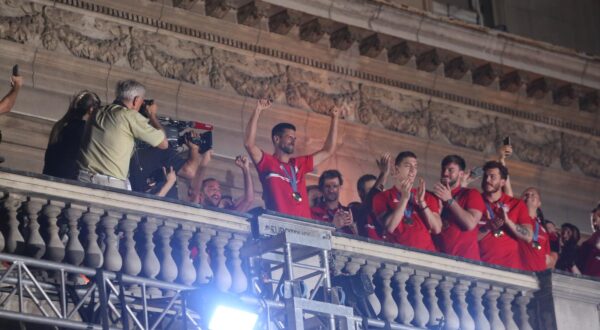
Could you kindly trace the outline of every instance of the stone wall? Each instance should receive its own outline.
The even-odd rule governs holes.
[[[112,101],[115,81],[132,76],[148,85],[149,97],[158,101],[160,113],[178,118],[213,123],[216,128],[216,159],[209,175],[222,179],[235,192],[243,184],[231,158],[244,152],[242,144],[243,129],[257,97],[273,96],[276,105],[261,119],[259,145],[270,151],[269,131],[274,123],[285,120],[298,125],[299,153],[319,150],[324,140],[329,122],[328,111],[334,104],[345,108],[347,115],[341,128],[339,149],[336,155],[318,168],[318,172],[308,178],[313,184],[322,170],[336,167],[347,177],[342,199],[346,203],[356,199],[355,180],[362,174],[375,171],[374,157],[386,151],[414,150],[420,158],[421,172],[431,186],[439,175],[439,160],[448,153],[460,153],[474,166],[493,156],[495,148],[504,136],[511,135],[516,153],[509,163],[516,192],[531,184],[542,188],[545,213],[557,222],[572,221],[587,231],[587,211],[600,196],[600,135],[598,110],[581,111],[577,102],[559,106],[547,87],[538,98],[529,93],[536,84],[519,84],[513,93],[501,87],[502,78],[492,71],[467,67],[461,77],[448,73],[452,61],[441,61],[431,70],[426,70],[428,55],[411,55],[405,66],[388,62],[391,49],[382,46],[379,55],[370,56],[365,47],[376,49],[378,45],[352,42],[347,52],[332,48],[321,39],[306,42],[307,35],[294,26],[288,34],[267,32],[269,19],[260,16],[249,26],[240,17],[241,7],[225,7],[223,16],[207,15],[204,1],[172,2],[133,1],[17,1],[1,0],[0,5],[0,72],[6,72],[17,61],[27,82],[12,115],[1,118],[5,142],[0,147],[9,167],[40,172],[48,133],[52,123],[65,112],[70,95],[84,88],[96,91],[105,102]],[[541,64],[530,63],[530,72],[544,72],[567,79],[571,68],[549,60]],[[579,83],[594,88],[600,85],[597,62],[587,60]],[[531,52],[514,58],[533,58],[536,52],[549,53],[573,62],[581,61],[575,55],[556,53],[527,44]],[[433,44],[449,30],[441,26],[429,34]],[[473,30],[457,26],[448,26],[464,32],[466,41]],[[479,78],[491,73],[490,84],[481,86]],[[475,37],[493,38],[482,33]]]

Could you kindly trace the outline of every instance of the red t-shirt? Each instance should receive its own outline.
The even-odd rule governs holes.
[[[441,234],[434,236],[439,251],[451,255],[463,257],[479,261],[480,259],[480,253],[477,239],[478,229],[466,230],[459,225],[456,217],[452,211],[445,208],[441,214],[443,224]],[[464,210],[472,209],[479,210],[483,215],[487,209],[480,193],[474,189],[458,187],[452,191],[452,195],[455,200]]]
[[[491,230],[479,241],[479,245],[481,260],[489,263],[511,268],[523,269],[519,255],[519,247],[518,240],[512,233],[508,227],[505,225],[500,228],[504,234],[496,238]],[[529,215],[526,205],[519,199],[511,197],[503,193],[500,199],[493,203],[487,202],[483,196],[485,204],[490,206],[493,212],[498,212],[501,206],[504,205],[509,217],[515,224],[524,225],[533,225],[533,221]],[[480,227],[490,220],[489,211],[485,211],[480,222]]]
[[[377,239],[382,239],[387,241],[412,247],[432,251],[436,251],[429,229],[422,217],[422,213],[416,201],[417,190],[411,190],[412,197],[407,206],[407,211],[405,211],[405,216],[392,234],[383,229],[384,233],[379,233],[380,237],[370,237]],[[390,189],[379,193],[373,198],[372,211],[370,222],[378,228],[385,228],[384,224],[385,218],[397,208],[400,203],[401,194],[395,186]],[[439,214],[439,200],[427,191],[425,198],[426,202],[432,212]],[[407,215],[412,210],[410,217],[411,221],[407,221]],[[374,222],[378,222],[377,226]]]
[[[263,197],[267,209],[298,217],[311,218],[307,191],[306,188],[305,174],[313,170],[313,155],[308,155],[290,159],[289,163],[283,163],[272,155],[263,151],[263,157],[256,165],[257,170],[263,187]],[[293,191],[290,178],[292,174],[291,166],[294,166],[297,182],[297,190],[302,197],[302,201],[297,201],[292,197]]]
[[[582,253],[586,254],[586,258],[583,262],[583,267],[582,272],[584,275],[600,277],[600,247],[599,249],[600,241],[600,231],[596,231],[590,238],[583,243],[581,247]]]
[[[349,208],[342,205],[338,203],[338,207],[335,209],[328,209],[325,203],[322,202],[317,205],[311,207],[311,215],[312,219],[329,223],[333,223],[333,219],[335,215],[338,210],[350,212]],[[346,226],[339,229],[338,230],[344,233],[351,234],[355,234],[350,227]]]
[[[534,248],[534,241],[527,243],[519,239],[519,248],[522,266],[524,270],[533,271],[542,271],[546,269],[546,256],[550,254],[550,239],[549,235],[542,224],[540,219],[537,216],[533,221],[533,226],[532,226],[534,238],[537,227],[538,234],[537,241],[541,249]]]

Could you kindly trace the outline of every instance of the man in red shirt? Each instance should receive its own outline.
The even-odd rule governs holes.
[[[555,262],[558,256],[555,252],[551,254],[550,247],[550,237],[543,224],[543,217],[540,209],[541,205],[541,197],[539,192],[536,188],[530,187],[523,192],[521,199],[525,202],[528,210],[528,214],[533,220],[533,226],[532,241],[528,243],[519,239],[519,250],[523,269],[531,271],[542,271],[546,269]]]
[[[532,219],[528,214],[526,205],[520,200],[507,195],[502,191],[509,173],[507,168],[497,161],[489,161],[483,166],[484,174],[482,181],[482,194],[486,209],[480,223],[478,236],[481,260],[489,263],[511,268],[523,269],[520,261],[518,241],[520,240],[530,244],[532,240]]]
[[[591,213],[591,225],[594,232],[592,236],[582,244],[579,250],[582,258],[582,274],[592,276],[600,277],[600,205],[599,203]]]
[[[335,151],[340,110],[335,107],[331,109],[331,122],[328,135],[324,145],[320,150],[310,155],[293,157],[296,138],[295,126],[288,123],[280,123],[273,127],[271,136],[274,149],[273,155],[266,153],[255,144],[258,121],[262,111],[269,108],[272,102],[264,99],[259,101],[247,125],[245,140],[245,147],[256,166],[263,188],[263,197],[267,209],[298,217],[310,218],[311,216],[306,188],[305,174],[311,172],[314,166],[329,158]]]
[[[313,219],[330,223],[333,223],[337,230],[344,233],[357,235],[358,233],[357,228],[349,208],[342,205],[339,201],[339,194],[340,188],[343,184],[343,179],[340,172],[336,170],[328,170],[323,172],[319,178],[319,188],[323,195],[319,202],[311,208],[311,214]]]
[[[392,188],[377,194],[373,199],[372,212],[370,221],[374,228],[383,228],[382,232],[374,236],[370,234],[372,238],[386,240],[390,242],[431,251],[436,250],[431,237],[431,233],[438,234],[442,227],[439,211],[439,201],[431,194],[426,192],[424,179],[419,178],[419,184],[417,189],[412,188],[417,174],[417,157],[413,152],[405,151],[398,154],[392,173],[395,183]]]
[[[433,190],[434,194],[443,202],[443,212],[441,213],[442,225],[442,230],[440,234],[434,237],[439,251],[448,254],[480,261],[480,255],[477,237],[478,232],[477,227],[482,215],[486,209],[484,202],[481,195],[477,190],[468,188],[462,188],[461,183],[465,175],[466,164],[463,158],[457,155],[448,155],[441,161],[441,178],[440,183],[436,183]]]

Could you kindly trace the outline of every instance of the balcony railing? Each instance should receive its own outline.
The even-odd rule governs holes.
[[[212,282],[221,290],[236,293],[250,293],[251,274],[247,263],[240,255],[246,244],[252,240],[249,214],[210,210],[193,205],[107,188],[64,181],[28,173],[2,170],[0,174],[1,220],[0,249],[4,257],[12,254],[72,266],[104,270],[109,273],[125,274],[130,279],[138,277],[185,287]],[[600,300],[600,282],[590,279],[546,272],[539,274],[514,271],[433,253],[424,252],[343,235],[335,235],[331,237],[333,273],[353,275],[362,272],[370,278],[375,287],[375,294],[367,297],[377,317],[369,320],[370,326],[400,329],[425,328],[462,329],[543,329],[560,329],[573,320],[586,326],[580,329],[599,328],[598,307]],[[166,295],[165,290],[151,290],[146,293],[154,298]],[[566,306],[579,306],[571,311],[558,310]],[[586,311],[586,315],[570,315],[579,311]],[[9,308],[0,303],[0,310]]]

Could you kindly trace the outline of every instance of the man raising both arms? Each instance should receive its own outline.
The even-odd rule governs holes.
[[[271,101],[263,99],[258,101],[255,109],[247,125],[245,141],[245,147],[256,166],[263,188],[263,198],[268,209],[298,217],[311,218],[311,214],[306,189],[305,174],[311,172],[315,166],[327,159],[335,152],[340,110],[334,107],[330,110],[332,118],[327,138],[322,149],[310,155],[293,157],[296,138],[296,130],[294,125],[287,123],[280,123],[273,127],[271,135],[274,151],[272,155],[263,151],[255,144],[258,121],[262,111],[268,109],[271,105]]]

